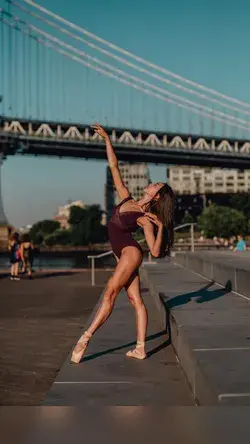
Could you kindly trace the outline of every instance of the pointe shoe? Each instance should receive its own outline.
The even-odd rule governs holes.
[[[89,341],[92,336],[88,331],[85,331],[78,341],[72,353],[71,362],[78,364],[81,360],[84,353],[88,345]]]
[[[145,359],[147,356],[144,348],[145,346],[145,342],[137,341],[136,348],[127,352],[126,355],[128,357],[129,357],[141,360]],[[140,350],[141,349],[143,350]]]

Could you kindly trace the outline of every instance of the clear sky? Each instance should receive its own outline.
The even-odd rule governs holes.
[[[250,60],[248,56],[250,4],[247,0],[232,1],[204,0],[75,0],[63,2],[59,0],[40,0],[40,4],[63,16],[69,20],[110,41],[132,52],[183,76],[250,103]],[[104,204],[105,161],[70,160],[24,157],[16,156],[5,161],[2,170],[3,200],[6,214],[10,222],[18,227],[54,215],[58,205],[62,205],[69,200],[83,199],[87,204],[96,203]],[[73,121],[100,120],[102,124],[131,126],[136,125],[154,128],[155,109],[163,105],[141,98],[141,109],[148,108],[144,115],[138,112],[139,100],[136,95],[132,102],[126,102],[130,96],[125,87],[116,90],[111,80],[104,81],[99,74],[88,73],[76,67],[67,72],[70,85],[66,112],[63,106],[63,97],[59,97],[56,111],[48,110],[48,118],[68,118]],[[166,180],[166,166],[150,166],[152,181]],[[118,91],[119,107],[114,110],[114,91]],[[42,91],[39,97],[33,101],[34,107],[44,99]],[[0,7],[5,5],[4,0],[0,0]],[[24,99],[20,94],[19,102]],[[24,104],[19,103],[20,109]]]

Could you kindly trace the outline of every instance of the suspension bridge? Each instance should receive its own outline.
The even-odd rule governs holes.
[[[97,121],[107,127],[120,159],[130,161],[143,161],[155,163],[250,168],[250,104],[172,72],[110,42],[31,0],[2,0],[0,11],[0,145],[1,160],[10,155],[39,155],[66,157],[105,158],[105,148],[102,140],[91,129],[91,123]]]

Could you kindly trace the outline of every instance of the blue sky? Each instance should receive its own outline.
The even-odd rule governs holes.
[[[245,0],[233,1],[163,0],[73,0],[65,2],[58,0],[40,0],[40,4],[98,35],[134,53],[183,76],[250,103],[250,61],[247,55],[247,47],[250,36],[249,20],[250,14],[250,3]],[[10,222],[18,226],[54,216],[58,205],[64,204],[70,199],[82,199],[87,203],[104,203],[105,161],[87,161],[23,157],[16,156],[5,161],[2,170],[2,184],[5,212]],[[154,128],[158,125],[157,117],[168,115],[162,104],[153,99],[143,98],[141,94],[131,93],[123,86],[115,85],[114,81],[101,78],[100,74],[92,73],[74,63],[69,63],[70,68],[65,68],[66,77],[70,83],[65,95],[60,94],[59,86],[52,106],[45,106],[56,87],[56,76],[50,90],[44,91],[41,87],[39,95],[32,100],[33,109],[32,114],[36,113],[37,106],[44,103],[44,111],[48,116],[63,119],[68,118],[74,121],[85,121],[100,120],[103,124],[147,127]],[[166,180],[166,166],[150,166],[152,181]],[[49,58],[61,76],[59,55]],[[24,92],[19,93],[19,101],[15,105],[21,114],[23,108]],[[12,91],[13,96],[20,86],[20,75],[18,77]],[[0,0],[0,7],[5,5],[4,0]],[[58,84],[63,80],[58,76]],[[7,98],[9,91],[4,91]],[[174,117],[169,115],[172,120],[174,125]],[[165,121],[160,121],[161,128]],[[116,109],[114,103],[117,99]]]

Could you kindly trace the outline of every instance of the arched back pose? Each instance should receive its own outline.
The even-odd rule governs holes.
[[[147,325],[147,312],[140,294],[140,289],[138,271],[142,261],[142,250],[140,246],[133,238],[131,234],[140,226],[144,229],[145,238],[151,253],[155,257],[163,257],[170,251],[173,241],[173,226],[174,194],[170,186],[161,182],[155,184],[151,184],[146,187],[144,196],[138,201],[133,200],[123,182],[119,171],[118,162],[108,134],[99,124],[93,126],[95,132],[105,139],[108,162],[112,173],[114,184],[121,200],[120,204],[115,209],[113,215],[108,224],[109,239],[114,253],[118,262],[113,275],[109,280],[99,308],[91,324],[78,341],[73,351],[71,361],[75,363],[79,363],[93,334],[108,318],[112,311],[116,297],[122,288],[125,287],[130,301],[136,311],[137,337],[137,344],[135,349],[128,352],[126,356],[141,359],[146,358],[145,341]]]

